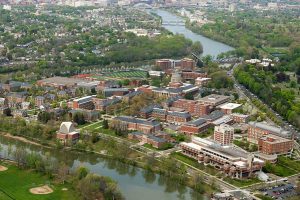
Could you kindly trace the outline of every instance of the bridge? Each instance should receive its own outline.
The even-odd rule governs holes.
[[[175,26],[185,26],[185,22],[181,20],[167,20],[169,21],[164,21],[163,20],[162,25]]]
[[[132,6],[135,8],[150,9],[152,9],[152,6],[146,3],[144,3],[140,2],[142,3],[137,3]]]

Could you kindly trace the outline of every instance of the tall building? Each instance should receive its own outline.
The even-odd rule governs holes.
[[[234,128],[229,125],[225,124],[221,124],[220,126],[215,126],[214,133],[214,140],[220,144],[223,145],[228,145],[232,144],[234,133]]]

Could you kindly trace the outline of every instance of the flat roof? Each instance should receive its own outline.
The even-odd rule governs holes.
[[[198,100],[200,101],[211,102],[215,103],[226,100],[228,100],[231,98],[228,96],[220,95],[216,94],[213,94],[206,96]]]
[[[220,106],[221,109],[231,109],[232,110],[237,108],[241,106],[242,106],[242,104],[232,103],[227,103]]]

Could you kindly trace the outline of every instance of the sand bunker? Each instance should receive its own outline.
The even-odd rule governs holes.
[[[0,165],[0,173],[2,171],[6,171],[8,168]]]
[[[31,193],[36,194],[49,194],[53,192],[53,191],[48,185],[44,185],[44,186],[32,188],[30,190]]]

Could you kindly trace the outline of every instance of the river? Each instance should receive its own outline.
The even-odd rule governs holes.
[[[201,35],[195,33],[188,29],[183,25],[163,25],[164,28],[175,34],[183,34],[186,38],[190,39],[195,42],[196,41],[200,41],[203,47],[203,52],[202,56],[210,55],[216,58],[219,54],[233,50],[234,50],[234,48],[223,43],[213,40]],[[178,16],[167,11],[161,10],[152,10],[150,11],[158,15],[162,18],[162,22],[175,21],[180,21],[184,23],[184,19]]]
[[[30,151],[37,152],[45,155],[46,153],[59,162],[63,161],[73,169],[79,166],[86,166],[90,171],[101,175],[110,177],[118,182],[120,190],[127,200],[173,200],[177,199],[188,200],[196,200],[207,199],[207,198],[187,187],[175,183],[167,178],[139,168],[116,161],[111,159],[103,158],[97,155],[84,153],[62,151],[50,149],[46,149],[42,147],[7,138],[0,135],[0,144],[2,148],[0,148],[0,157],[11,158],[12,157],[10,152],[17,147],[23,147]]]

